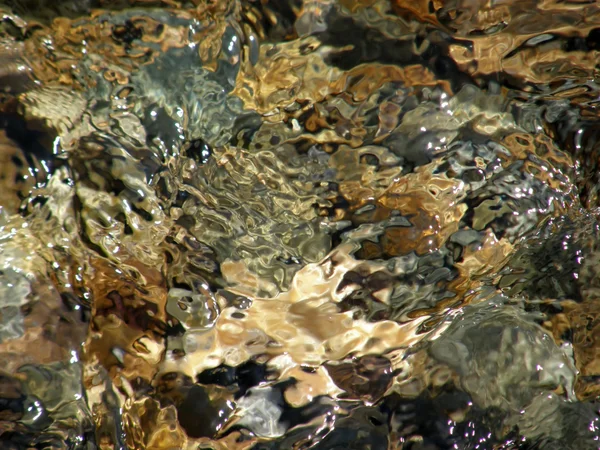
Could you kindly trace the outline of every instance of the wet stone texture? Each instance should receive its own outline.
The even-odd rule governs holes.
[[[0,0],[0,434],[2,449],[217,449],[284,449],[598,449],[600,380],[599,183],[598,65],[600,9],[595,2],[418,0],[85,0]]]

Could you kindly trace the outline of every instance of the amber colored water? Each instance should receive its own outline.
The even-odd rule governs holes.
[[[163,450],[268,450],[600,449],[600,175],[600,5],[586,0],[3,0],[0,6],[0,449]]]

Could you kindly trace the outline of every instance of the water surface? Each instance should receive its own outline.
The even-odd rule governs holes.
[[[372,0],[207,1],[95,0],[78,1],[4,0],[0,6],[0,355],[0,447],[8,449],[403,449],[600,449],[598,428],[600,296],[598,137],[600,7],[592,1]]]

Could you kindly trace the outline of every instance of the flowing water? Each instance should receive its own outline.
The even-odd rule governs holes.
[[[3,0],[0,4],[0,426],[0,449],[220,449],[224,450],[357,449],[600,449],[600,182],[600,6],[593,0]]]

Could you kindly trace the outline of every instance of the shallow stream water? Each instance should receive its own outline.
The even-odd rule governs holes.
[[[2,0],[0,30],[0,449],[163,450],[271,450],[600,449],[600,189],[600,5],[591,0]]]

